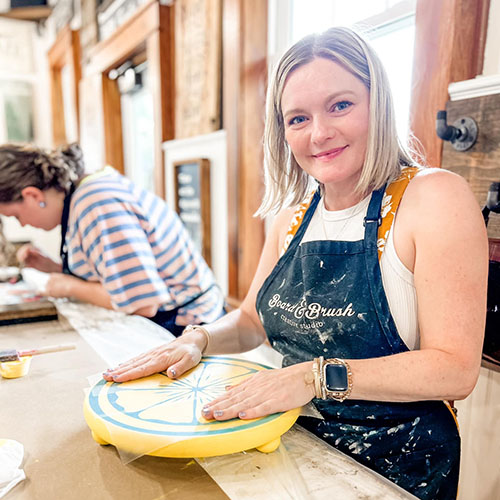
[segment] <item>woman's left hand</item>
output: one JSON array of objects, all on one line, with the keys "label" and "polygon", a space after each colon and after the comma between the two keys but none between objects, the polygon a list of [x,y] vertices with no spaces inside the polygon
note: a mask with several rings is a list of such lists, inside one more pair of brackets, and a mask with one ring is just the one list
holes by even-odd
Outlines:
[{"label": "woman's left hand", "polygon": [[81,280],[75,277],[66,274],[60,273],[51,273],[48,280],[43,293],[44,295],[56,298],[72,297],[73,284],[81,282]]},{"label": "woman's left hand", "polygon": [[237,385],[229,388],[226,393],[204,407],[202,411],[205,419],[227,420],[232,418],[251,419],[289,410],[305,405],[314,397],[314,385],[306,383],[306,374],[312,371],[312,361],[290,366],[282,369],[266,370],[261,371]]}]

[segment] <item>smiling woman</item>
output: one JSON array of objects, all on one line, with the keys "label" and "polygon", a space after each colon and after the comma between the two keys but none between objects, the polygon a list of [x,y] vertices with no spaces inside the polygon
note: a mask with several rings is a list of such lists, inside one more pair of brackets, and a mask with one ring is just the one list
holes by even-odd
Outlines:
[{"label": "smiling woman", "polygon": [[[291,73],[282,94],[281,103],[285,126],[285,140],[293,152],[295,160],[307,174],[325,186],[326,195],[325,207],[330,210],[338,210],[355,205],[364,194],[355,192],[365,159],[369,122],[369,92],[365,85],[356,77],[337,63],[323,58],[318,58]],[[338,195],[342,193],[350,193],[350,200]]]},{"label": "smiling woman", "polygon": [[460,436],[448,400],[463,399],[472,391],[478,376],[486,307],[487,237],[479,208],[465,180],[448,172],[421,168],[397,138],[391,94],[381,62],[364,39],[347,28],[332,28],[324,33],[308,36],[290,48],[278,64],[268,91],[265,141],[266,193],[259,212],[262,216],[280,209],[270,230],[253,283],[242,305],[213,324],[189,329],[173,343],[159,347],[105,373],[105,379],[121,382],[164,370],[173,379],[199,363],[202,353],[218,354],[248,351],[266,340],[283,355],[283,368],[256,374],[204,406],[203,417],[223,421],[235,418],[250,419],[294,408],[312,401],[323,418],[301,417],[301,423],[318,437],[422,499],[456,499],[460,458]]}]

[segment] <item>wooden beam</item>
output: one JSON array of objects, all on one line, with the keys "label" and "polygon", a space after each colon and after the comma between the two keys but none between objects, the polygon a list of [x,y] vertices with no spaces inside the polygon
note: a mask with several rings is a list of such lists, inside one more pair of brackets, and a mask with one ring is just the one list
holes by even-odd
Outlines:
[{"label": "wooden beam", "polygon": [[48,51],[48,58],[50,66],[53,67],[61,68],[70,61],[68,57],[69,56],[68,49],[71,45],[72,41],[71,30],[68,24],[65,27],[61,29],[57,36],[55,41]]},{"label": "wooden beam", "polygon": [[125,174],[124,162],[122,128],[121,109],[121,98],[116,79],[112,80],[106,75],[102,75],[102,93],[105,151],[105,160],[106,164],[111,166],[121,173]]},{"label": "wooden beam", "polygon": [[262,140],[264,132],[266,90],[267,86],[267,0],[245,0],[243,4],[243,25],[244,41],[243,45],[242,90],[243,101],[241,106],[242,116],[240,166],[241,170],[240,185],[240,211],[238,243],[240,251],[238,297],[243,298],[248,291],[256,271],[265,239],[265,226],[263,220],[253,216],[260,205],[264,194],[263,175],[264,158]]},{"label": "wooden beam", "polygon": [[147,54],[149,77],[149,85],[153,100],[154,124],[154,138],[155,142],[154,155],[155,166],[154,171],[154,179],[155,191],[158,196],[165,198],[165,179],[164,156],[162,148],[162,143],[175,138],[175,70],[174,47],[175,18],[174,7],[160,9],[160,24],[162,28],[149,36],[147,40]]},{"label": "wooden beam", "polygon": [[73,70],[74,84],[75,109],[76,113],[76,120],[78,139],[80,139],[80,97],[79,86],[82,75],[81,64],[81,51],[79,31],[73,31],[71,33],[71,48],[73,64],[72,66]]},{"label": "wooden beam", "polygon": [[441,166],[442,142],[437,136],[435,130],[436,111],[444,109],[448,98],[448,85],[453,82],[474,78],[482,71],[489,5],[489,0],[418,0],[416,14],[415,45],[412,82],[412,94],[410,116],[410,128],[422,145],[429,166]]},{"label": "wooden beam", "polygon": [[53,133],[53,142],[56,147],[67,143],[64,103],[61,71],[66,65],[71,71],[73,81],[73,91],[74,101],[72,104],[76,122],[78,140],[80,136],[80,118],[79,107],[80,103],[79,92],[79,85],[81,78],[81,59],[79,35],[78,31],[71,30],[68,24],[59,32],[55,41],[48,52],[48,59],[50,71],[51,85],[52,111]]},{"label": "wooden beam", "polygon": [[240,82],[242,43],[240,25],[241,21],[240,0],[223,0],[223,25],[222,29],[223,43],[223,127],[227,133],[227,175],[228,197],[228,289],[229,299],[238,301],[238,281],[239,259],[238,239],[239,197],[239,151],[240,123],[239,119],[240,111],[240,97],[241,93]]},{"label": "wooden beam", "polygon": [[154,177],[156,194],[164,198],[165,194],[164,166],[162,142],[175,138],[174,115],[175,86],[174,81],[174,6],[163,5],[156,0],[152,0],[140,7],[134,16],[117,29],[109,38],[99,43],[89,51],[88,61],[84,69],[85,75],[102,74],[102,102],[104,122],[105,161],[124,174],[124,159],[120,94],[116,81],[111,81],[108,76],[109,70],[116,68],[125,61],[141,54],[148,63],[148,84],[152,93],[154,112]]},{"label": "wooden beam", "polygon": [[59,146],[66,143],[66,134],[64,110],[63,94],[62,85],[61,70],[57,68],[50,68],[51,98],[52,120],[52,141],[55,146]]},{"label": "wooden beam", "polygon": [[254,275],[265,239],[264,221],[252,217],[261,202],[263,191],[263,158],[262,139],[264,128],[265,91],[267,84],[267,0],[224,0],[223,7],[223,126],[227,132],[228,186],[228,248],[229,301],[236,305],[246,294]]},{"label": "wooden beam", "polygon": [[85,74],[94,73],[104,73],[117,66],[123,62],[144,43],[147,38],[156,31],[160,29],[160,12],[164,7],[156,0],[151,1],[140,7],[136,13],[113,33],[110,37],[97,44],[89,50],[88,59],[85,69]]}]

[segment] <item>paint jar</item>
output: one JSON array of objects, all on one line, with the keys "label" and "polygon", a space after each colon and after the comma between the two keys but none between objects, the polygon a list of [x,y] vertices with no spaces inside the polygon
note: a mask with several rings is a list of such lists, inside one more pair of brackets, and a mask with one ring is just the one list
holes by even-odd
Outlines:
[{"label": "paint jar", "polygon": [[4,362],[0,363],[0,375],[4,378],[17,378],[25,376],[29,371],[31,360],[31,356],[25,356],[16,361]]}]

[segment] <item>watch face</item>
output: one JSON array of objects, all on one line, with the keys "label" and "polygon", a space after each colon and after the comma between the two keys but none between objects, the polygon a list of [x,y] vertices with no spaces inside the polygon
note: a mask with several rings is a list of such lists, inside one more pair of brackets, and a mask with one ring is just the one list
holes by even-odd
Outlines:
[{"label": "watch face", "polygon": [[325,367],[325,382],[327,390],[334,392],[339,392],[346,391],[348,387],[348,383],[347,370],[345,366],[340,364],[326,364]]}]

